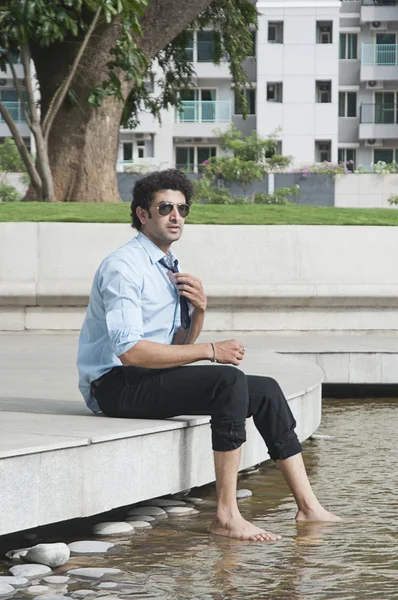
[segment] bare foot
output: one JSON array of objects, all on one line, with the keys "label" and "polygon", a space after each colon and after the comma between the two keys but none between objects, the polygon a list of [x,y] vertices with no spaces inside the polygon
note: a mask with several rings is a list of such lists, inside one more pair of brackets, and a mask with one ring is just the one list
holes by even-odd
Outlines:
[{"label": "bare foot", "polygon": [[223,520],[216,518],[213,522],[210,528],[210,532],[216,535],[224,536],[236,539],[263,542],[273,542],[282,539],[280,535],[274,534],[261,529],[246,520],[239,514],[239,515],[232,517],[228,520]]},{"label": "bare foot", "polygon": [[317,508],[312,510],[302,511],[304,510],[299,510],[296,515],[296,521],[300,521],[325,522],[338,522],[343,520],[341,518],[328,511],[321,506]]}]

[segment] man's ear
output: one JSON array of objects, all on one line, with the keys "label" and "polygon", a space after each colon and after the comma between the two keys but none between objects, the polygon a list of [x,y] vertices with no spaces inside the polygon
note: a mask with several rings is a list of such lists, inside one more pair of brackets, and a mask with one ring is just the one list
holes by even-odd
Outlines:
[{"label": "man's ear", "polygon": [[139,206],[136,209],[136,214],[142,225],[144,225],[147,223],[148,219],[148,212],[143,208]]}]

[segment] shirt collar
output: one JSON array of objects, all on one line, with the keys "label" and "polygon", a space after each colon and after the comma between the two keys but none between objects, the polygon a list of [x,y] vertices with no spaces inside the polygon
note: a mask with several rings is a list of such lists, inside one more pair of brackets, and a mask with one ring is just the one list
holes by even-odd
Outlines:
[{"label": "shirt collar", "polygon": [[168,255],[170,255],[173,261],[176,259],[174,252],[170,249],[168,254],[166,254],[143,233],[139,232],[135,239],[136,239],[138,243],[142,246],[149,256],[150,259],[153,265],[163,258],[167,258]]}]

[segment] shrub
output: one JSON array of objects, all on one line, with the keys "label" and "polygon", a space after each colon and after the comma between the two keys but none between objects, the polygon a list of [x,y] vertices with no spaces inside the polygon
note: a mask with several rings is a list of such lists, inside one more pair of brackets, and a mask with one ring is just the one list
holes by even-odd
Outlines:
[{"label": "shrub", "polygon": [[22,196],[13,186],[5,184],[6,183],[0,183],[0,202],[19,202],[22,200]]},{"label": "shrub", "polygon": [[388,199],[389,204],[392,205],[398,205],[398,196],[391,195]]},{"label": "shrub", "polygon": [[385,174],[397,173],[398,171],[398,165],[395,160],[391,163],[387,163],[383,161],[378,161],[374,166],[374,171],[375,173],[384,175]]},{"label": "shrub", "polygon": [[271,194],[263,193],[256,193],[254,196],[254,204],[280,205],[284,205],[289,204],[289,197],[297,195],[299,192],[299,185],[293,185],[285,188],[278,188]]}]

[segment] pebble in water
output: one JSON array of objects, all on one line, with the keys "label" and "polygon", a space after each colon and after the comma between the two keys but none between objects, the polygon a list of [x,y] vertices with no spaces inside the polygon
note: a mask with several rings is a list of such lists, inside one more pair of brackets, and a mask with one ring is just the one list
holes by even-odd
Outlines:
[{"label": "pebble in water", "polygon": [[186,499],[187,502],[195,505],[203,502],[203,499],[201,498],[191,497],[187,496]]},{"label": "pebble in water", "polygon": [[8,584],[11,585],[15,588],[24,587],[28,585],[29,584],[29,580],[28,579],[24,577],[8,576],[0,576],[0,585],[4,584]]},{"label": "pebble in water", "polygon": [[321,434],[315,434],[315,433],[310,436],[310,439],[315,440],[334,440],[336,439],[335,436],[331,435]]},{"label": "pebble in water", "polygon": [[101,536],[115,535],[132,534],[134,533],[134,527],[130,523],[124,522],[104,522],[96,524],[93,528],[93,534]]},{"label": "pebble in water", "polygon": [[149,522],[140,520],[134,520],[136,521],[132,521],[132,523],[135,529],[141,529],[148,528],[152,528],[152,526]]},{"label": "pebble in water", "polygon": [[83,598],[89,595],[93,595],[95,594],[95,590],[80,589],[73,592],[72,591],[72,596],[75,597],[79,598]]},{"label": "pebble in water", "polygon": [[190,507],[184,506],[179,506],[177,507],[166,507],[165,510],[167,511],[168,515],[177,516],[183,516],[197,514],[199,511]]},{"label": "pebble in water", "polygon": [[58,585],[67,583],[69,581],[70,577],[66,576],[49,576],[42,579],[47,583]]},{"label": "pebble in water", "polygon": [[49,544],[39,544],[30,548],[24,558],[28,562],[42,564],[51,567],[58,567],[67,563],[70,557],[70,551],[68,547],[65,543],[51,543]]},{"label": "pebble in water", "polygon": [[155,517],[148,515],[129,515],[131,516],[127,516],[126,519],[128,522],[141,521],[151,522],[156,521]]},{"label": "pebble in water", "polygon": [[6,553],[5,556],[13,560],[17,560],[25,556],[29,549],[30,548],[21,548],[19,549],[11,550]]},{"label": "pebble in water", "polygon": [[3,583],[1,584],[0,585],[0,597],[5,596],[7,596],[14,593],[15,591],[15,590],[12,586],[8,584]]},{"label": "pebble in water", "polygon": [[17,577],[21,577],[32,578],[43,575],[48,575],[53,572],[49,567],[41,564],[27,564],[25,565],[17,565],[13,567],[9,570],[9,573]]},{"label": "pebble in water", "polygon": [[37,595],[46,593],[49,589],[49,587],[48,586],[40,585],[32,585],[34,586],[29,586],[26,590],[26,592],[33,595]]},{"label": "pebble in water", "polygon": [[128,516],[145,515],[153,516],[157,518],[167,518],[167,514],[166,511],[159,507],[151,506],[143,506],[139,507],[136,507],[128,511]]},{"label": "pebble in water", "polygon": [[35,600],[70,600],[70,597],[60,594],[42,594],[35,597]]},{"label": "pebble in water", "polygon": [[241,499],[247,498],[252,496],[252,494],[251,490],[245,489],[241,489],[236,491],[236,497],[238,500]]},{"label": "pebble in water", "polygon": [[89,540],[83,540],[70,543],[69,546],[72,555],[81,554],[103,554],[107,552],[111,548],[115,546],[115,544],[110,542],[97,541]]},{"label": "pebble in water", "polygon": [[98,585],[98,588],[105,589],[114,588],[118,586],[119,585],[115,582],[103,582]]},{"label": "pebble in water", "polygon": [[68,574],[83,578],[96,579],[103,577],[105,575],[117,575],[123,572],[119,569],[111,568],[105,568],[93,567],[91,568],[79,568],[68,571]]}]

